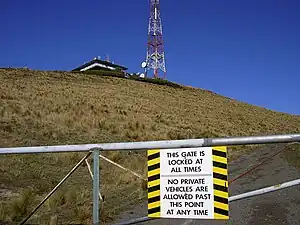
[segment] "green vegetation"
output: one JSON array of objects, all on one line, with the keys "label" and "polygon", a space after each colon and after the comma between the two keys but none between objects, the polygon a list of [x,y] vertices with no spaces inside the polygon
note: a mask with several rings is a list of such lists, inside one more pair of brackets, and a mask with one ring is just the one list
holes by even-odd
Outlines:
[{"label": "green vegetation", "polygon": [[[118,79],[114,77],[89,73],[48,72],[24,70],[0,69],[0,147],[51,145],[157,140],[250,135],[293,133],[300,132],[300,117],[272,111],[230,99],[205,90],[187,87],[177,88],[129,79]],[[0,156],[0,220],[10,221],[14,224],[24,218],[71,169],[85,154],[81,153],[64,153],[60,154],[45,154]],[[39,209],[30,222],[41,224],[63,224],[77,223],[91,224],[92,193],[92,181],[87,167],[84,163],[51,198]],[[102,219],[108,221],[122,211],[146,199],[145,182],[101,159],[101,192],[105,197]],[[146,152],[125,151],[127,152],[103,152],[102,154],[126,167],[146,176]],[[247,150],[234,147],[229,152],[230,159],[237,157]]]},{"label": "green vegetation", "polygon": [[127,79],[135,80],[143,82],[151,83],[153,84],[164,85],[176,88],[182,88],[184,87],[180,85],[163,79],[157,78],[142,78],[135,74],[133,75],[131,75],[127,78],[125,76],[125,75],[120,68],[118,68],[114,71],[107,70],[109,71],[101,70],[91,70],[78,72],[74,72],[72,73],[89,74],[98,75],[102,76],[106,76],[117,77]]},{"label": "green vegetation", "polygon": [[105,76],[117,77],[124,78],[124,76],[123,72],[119,69],[115,71],[106,70],[108,71],[104,70],[90,70],[78,72],[73,72],[71,73],[89,74]]},{"label": "green vegetation", "polygon": [[182,86],[178,84],[171,82],[170,81],[158,78],[142,78],[138,76],[131,76],[130,79],[136,80],[138,81],[151,83],[153,84],[164,85],[177,88],[181,88]]}]

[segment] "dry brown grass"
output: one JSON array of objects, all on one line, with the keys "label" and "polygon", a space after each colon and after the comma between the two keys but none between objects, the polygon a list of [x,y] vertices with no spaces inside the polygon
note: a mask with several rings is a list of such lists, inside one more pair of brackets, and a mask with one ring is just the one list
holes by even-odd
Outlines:
[{"label": "dry brown grass", "polygon": [[[59,72],[47,72],[23,70],[0,70],[0,147],[70,144],[175,139],[226,136],[293,133],[300,132],[300,117],[276,112],[226,98],[208,91],[188,87],[180,89],[117,78]],[[85,154],[79,153],[69,153],[67,154],[49,154],[0,156],[0,183],[5,189],[18,193],[25,187],[34,188],[36,203],[44,197],[60,180]],[[89,223],[91,215],[91,191],[92,183],[86,166],[82,165],[70,178],[57,195],[50,198],[48,203],[39,210],[32,222],[47,223],[58,221],[58,223]],[[101,191],[105,197],[104,219],[108,219],[121,211],[137,203],[138,199],[145,197],[144,183],[133,176],[101,160]],[[141,174],[146,174],[146,152],[105,152],[104,155]],[[14,199],[4,199],[0,208],[0,221],[3,214],[3,204],[8,207]],[[241,152],[230,150],[230,157],[238,157]],[[11,214],[10,219],[15,218]]]},{"label": "dry brown grass", "polygon": [[291,164],[291,165],[300,169],[300,144],[298,143],[294,143],[296,144],[289,145],[285,151],[284,152],[284,156],[283,156],[285,160]]},{"label": "dry brown grass", "polygon": [[6,219],[5,208],[3,207],[5,207],[3,203],[1,201],[0,204],[0,222],[7,220]]}]

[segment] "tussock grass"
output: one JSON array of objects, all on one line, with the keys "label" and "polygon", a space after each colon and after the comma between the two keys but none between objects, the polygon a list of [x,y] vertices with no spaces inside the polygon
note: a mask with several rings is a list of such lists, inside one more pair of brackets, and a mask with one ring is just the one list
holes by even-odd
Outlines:
[{"label": "tussock grass", "polygon": [[5,207],[3,203],[1,201],[0,204],[0,223],[6,220],[6,215],[5,210],[4,206]]},{"label": "tussock grass", "polygon": [[34,201],[34,197],[35,197],[31,189],[26,189],[20,196],[19,198],[15,199],[12,203],[12,208],[11,206],[12,211],[13,212],[11,212],[14,219],[19,220],[27,214],[29,213],[29,209],[32,204]]},{"label": "tussock grass", "polygon": [[[300,132],[300,117],[272,111],[230,99],[216,94],[209,91],[187,87],[176,88],[133,80],[88,74],[60,72],[51,72],[23,70],[6,70],[0,69],[0,78],[0,147],[93,143],[177,139],[250,135],[293,133]],[[61,154],[48,154],[0,156],[0,184],[6,189],[12,190],[26,200],[21,191],[26,187],[34,190],[35,205],[54,187],[85,154],[81,153],[63,153]],[[56,221],[60,223],[80,223],[89,224],[91,217],[91,195],[92,181],[84,163],[68,180],[58,192],[48,200],[45,206],[41,207],[32,221],[41,224]],[[121,211],[130,207],[146,197],[145,182],[101,159],[101,192],[105,197],[103,213],[103,220],[109,220]],[[126,167],[146,176],[147,172],[146,161],[146,152],[122,151],[102,152],[102,154]],[[28,212],[21,206],[15,208],[15,214],[4,213],[5,220],[14,221]],[[229,154],[230,158],[237,157],[247,151],[251,151],[251,148],[235,148],[230,148]],[[0,199],[7,210],[15,198],[7,199],[0,195]],[[3,218],[3,205],[0,213]]]},{"label": "tussock grass", "polygon": [[283,155],[284,155],[285,160],[291,164],[291,165],[296,167],[300,169],[300,144],[296,143],[295,144],[289,145],[286,150],[285,150]]},{"label": "tussock grass", "polygon": [[0,202],[0,222],[5,222],[3,221],[10,222],[21,222],[21,220],[25,218],[25,217],[33,208],[33,204],[35,201],[35,195],[32,189],[28,188],[22,190],[19,196],[16,196],[12,198],[8,205],[6,202]]}]

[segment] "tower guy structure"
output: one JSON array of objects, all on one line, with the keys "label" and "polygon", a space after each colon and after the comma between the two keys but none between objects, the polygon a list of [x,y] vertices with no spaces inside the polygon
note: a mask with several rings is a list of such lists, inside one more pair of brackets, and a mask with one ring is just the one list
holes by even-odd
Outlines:
[{"label": "tower guy structure", "polygon": [[148,31],[148,41],[146,61],[142,65],[145,69],[145,75],[149,77],[149,70],[153,70],[153,74],[154,78],[161,78],[166,79],[166,71],[165,58],[164,47],[162,27],[162,23],[160,9],[160,0],[149,0],[150,6],[150,13]]}]

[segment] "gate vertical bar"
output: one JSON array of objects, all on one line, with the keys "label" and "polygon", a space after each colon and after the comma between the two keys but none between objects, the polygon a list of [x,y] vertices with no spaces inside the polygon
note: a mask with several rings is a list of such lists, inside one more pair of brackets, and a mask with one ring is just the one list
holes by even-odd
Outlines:
[{"label": "gate vertical bar", "polygon": [[98,148],[93,150],[93,171],[94,175],[93,184],[93,224],[95,225],[99,225],[100,221],[99,220],[99,195],[100,183],[99,164],[99,150]]}]

